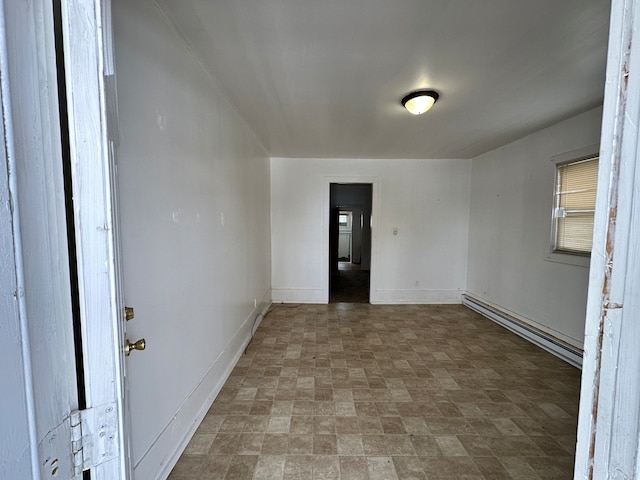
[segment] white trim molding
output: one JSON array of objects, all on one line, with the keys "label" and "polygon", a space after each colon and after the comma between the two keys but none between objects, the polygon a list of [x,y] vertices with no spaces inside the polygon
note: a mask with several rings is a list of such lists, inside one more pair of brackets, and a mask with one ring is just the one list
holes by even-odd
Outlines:
[{"label": "white trim molding", "polygon": [[461,290],[421,290],[417,289],[413,290],[387,289],[377,289],[372,292],[371,304],[461,304]]},{"label": "white trim molding", "polygon": [[289,288],[273,288],[272,293],[273,303],[294,303],[317,304],[324,304],[328,303],[327,294],[327,290],[323,289],[311,289]]}]

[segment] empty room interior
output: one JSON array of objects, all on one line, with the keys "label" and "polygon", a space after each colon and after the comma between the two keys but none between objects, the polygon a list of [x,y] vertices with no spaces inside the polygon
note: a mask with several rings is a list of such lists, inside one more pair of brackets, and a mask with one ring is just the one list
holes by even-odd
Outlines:
[{"label": "empty room interior", "polygon": [[[137,312],[127,329],[131,338],[146,337],[149,347],[129,358],[133,462],[140,478],[153,478],[194,430],[193,419],[202,417],[230,370],[232,375],[174,469],[171,478],[282,478],[458,478],[569,478],[572,468],[588,275],[588,257],[551,251],[556,164],[598,155],[609,15],[607,2],[494,3],[471,6],[469,2],[385,3],[159,1],[155,3],[114,1],[113,15],[120,139],[118,154],[125,299]],[[329,302],[331,185],[371,185],[371,214],[367,216],[371,242],[369,303],[350,308]],[[407,93],[424,88],[436,90],[440,98],[427,113],[414,117],[400,103]],[[459,304],[464,302],[556,352],[561,361]],[[254,339],[231,370],[257,322]],[[415,413],[404,402],[422,405],[425,411]],[[146,400],[151,391],[160,397],[151,405]]]},{"label": "empty room interior", "polygon": [[[126,357],[130,465],[136,479],[480,479],[573,479],[595,198],[611,5],[604,0],[443,1],[145,0],[111,0],[117,107],[117,197],[123,297],[136,316],[125,325],[129,340],[146,339],[146,348]],[[423,100],[432,106],[420,115],[409,111]]]}]

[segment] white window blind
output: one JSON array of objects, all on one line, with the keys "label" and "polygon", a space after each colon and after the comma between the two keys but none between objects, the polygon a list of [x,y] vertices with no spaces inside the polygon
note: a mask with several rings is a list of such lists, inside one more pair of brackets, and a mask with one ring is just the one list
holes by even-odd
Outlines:
[{"label": "white window blind", "polygon": [[554,216],[555,234],[554,251],[582,254],[591,253],[596,194],[598,165],[598,157],[594,157],[557,166],[555,202]]}]

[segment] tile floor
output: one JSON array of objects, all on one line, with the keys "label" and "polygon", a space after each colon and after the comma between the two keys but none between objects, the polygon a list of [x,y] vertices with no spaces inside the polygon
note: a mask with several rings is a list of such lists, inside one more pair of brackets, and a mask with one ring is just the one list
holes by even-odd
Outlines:
[{"label": "tile floor", "polygon": [[572,479],[580,371],[462,306],[376,306],[365,304],[335,304],[327,305],[275,306],[263,321],[245,355],[243,355],[169,478],[173,480],[218,479],[337,479],[360,480],[433,479]]}]

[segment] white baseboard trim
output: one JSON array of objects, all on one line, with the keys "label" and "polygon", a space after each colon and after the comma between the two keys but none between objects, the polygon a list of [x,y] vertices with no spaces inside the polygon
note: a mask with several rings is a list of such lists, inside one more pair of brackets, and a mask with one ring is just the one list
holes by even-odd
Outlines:
[{"label": "white baseboard trim", "polygon": [[[461,299],[462,291],[456,290],[378,290],[372,291],[370,302],[372,304],[461,304]],[[328,304],[327,293],[325,290],[317,289],[279,289],[277,288],[272,290],[272,298],[274,303]]]},{"label": "white baseboard trim", "polygon": [[269,291],[247,317],[230,341],[225,349],[213,363],[205,375],[180,407],[171,420],[163,429],[152,445],[134,467],[134,478],[163,480],[167,478],[199,426],[251,339],[253,333],[271,307]]},{"label": "white baseboard trim", "polygon": [[272,291],[272,297],[273,303],[297,303],[320,304],[324,304],[328,303],[327,294],[327,290],[317,289],[294,289],[274,288]]},{"label": "white baseboard trim", "polygon": [[370,304],[460,304],[461,300],[462,292],[458,290],[385,290],[377,289],[372,292],[372,296],[370,300]]},{"label": "white baseboard trim", "polygon": [[561,339],[532,325],[530,321],[506,312],[498,307],[488,304],[468,294],[462,295],[462,304],[491,320],[497,323],[536,345],[578,368],[582,368],[582,361],[583,355],[582,350],[579,346],[572,345]]}]

